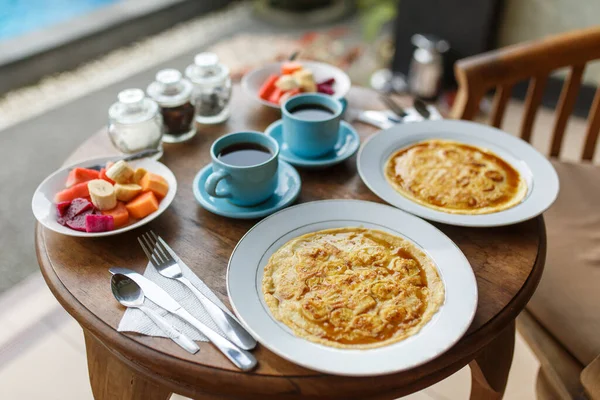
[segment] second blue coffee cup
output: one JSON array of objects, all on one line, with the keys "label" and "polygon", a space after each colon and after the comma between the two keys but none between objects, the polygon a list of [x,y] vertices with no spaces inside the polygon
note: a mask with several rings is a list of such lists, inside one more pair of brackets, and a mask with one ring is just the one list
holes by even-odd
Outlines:
[{"label": "second blue coffee cup", "polygon": [[[232,133],[222,136],[213,143],[210,150],[212,161],[212,173],[205,182],[205,189],[210,196],[227,199],[231,203],[241,206],[252,206],[265,201],[273,194],[277,187],[278,179],[277,173],[278,165],[279,145],[275,140],[261,133],[249,131]],[[231,146],[257,145],[269,152],[263,161],[249,165],[230,165],[218,156]]]},{"label": "second blue coffee cup", "polygon": [[[295,96],[286,101],[282,107],[283,139],[291,151],[301,157],[310,158],[318,158],[334,150],[338,137],[340,122],[344,107],[340,101],[329,96],[317,93],[307,93]],[[310,112],[311,107],[326,111],[321,113],[322,118],[310,119],[305,116],[306,111]],[[302,108],[305,112],[296,112]]]}]

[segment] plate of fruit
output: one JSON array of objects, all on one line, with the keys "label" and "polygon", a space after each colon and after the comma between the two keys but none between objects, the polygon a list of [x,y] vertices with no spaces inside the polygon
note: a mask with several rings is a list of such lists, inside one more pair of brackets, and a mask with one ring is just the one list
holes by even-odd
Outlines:
[{"label": "plate of fruit", "polygon": [[[32,210],[37,220],[46,228],[65,235],[81,237],[96,237],[113,235],[137,228],[153,220],[168,208],[175,196],[177,188],[177,181],[172,171],[160,162],[149,159],[127,162],[120,160],[116,157],[105,157],[88,161],[60,169],[44,180],[35,191],[32,201]],[[100,171],[90,168],[96,165],[105,165]]]},{"label": "plate of fruit", "polygon": [[308,92],[318,92],[326,94],[338,99],[345,97],[351,86],[350,79],[346,73],[337,67],[324,63],[309,61],[283,61],[285,62],[272,63],[245,74],[241,83],[245,91],[261,103],[270,107],[279,108],[287,99],[296,94]]}]

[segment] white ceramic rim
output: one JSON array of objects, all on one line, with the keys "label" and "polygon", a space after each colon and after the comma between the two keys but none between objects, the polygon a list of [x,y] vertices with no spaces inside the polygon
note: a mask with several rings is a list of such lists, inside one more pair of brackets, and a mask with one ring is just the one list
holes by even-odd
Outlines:
[{"label": "white ceramic rim", "polygon": [[32,211],[37,220],[46,228],[58,233],[69,236],[86,238],[112,236],[138,228],[150,222],[162,214],[170,205],[174,199],[177,191],[177,181],[172,171],[165,165],[149,158],[130,162],[133,166],[142,167],[151,172],[159,174],[165,178],[169,185],[169,190],[166,197],[161,200],[159,206],[158,210],[133,224],[114,230],[106,232],[89,233],[77,231],[65,226],[60,225],[56,220],[56,216],[55,205],[53,201],[54,193],[48,194],[53,197],[48,198],[42,189],[50,185],[50,183],[61,175],[64,175],[64,181],[62,177],[62,186],[66,180],[69,170],[75,167],[85,167],[97,165],[102,165],[109,161],[120,160],[123,156],[113,156],[92,159],[66,166],[56,171],[49,176],[39,185],[34,193],[32,200]]},{"label": "white ceramic rim", "polygon": [[[360,177],[369,189],[383,200],[394,206],[426,219],[457,226],[480,227],[504,226],[519,223],[540,215],[552,205],[559,193],[559,179],[554,167],[544,156],[528,143],[499,129],[469,121],[449,120],[437,120],[408,124],[399,124],[375,134],[364,143],[358,153],[357,166]],[[488,149],[501,157],[515,168],[528,183],[528,193],[522,202],[513,207],[496,213],[477,215],[450,214],[425,207],[397,193],[387,181],[384,174],[384,165],[393,152],[414,143],[429,139],[444,139],[453,140]]]},{"label": "white ceramic rim", "polygon": [[[304,60],[296,60],[315,73],[315,70],[322,71],[331,71],[331,75],[335,77],[336,81],[334,89],[334,94],[330,97],[340,100],[346,96],[350,89],[351,83],[349,76],[343,71],[337,67],[326,63]],[[273,62],[245,73],[241,80],[241,86],[245,92],[257,101],[266,106],[277,109],[281,109],[281,106],[274,104],[263,99],[258,96],[258,89],[260,86],[259,84],[257,88],[253,88],[251,83],[254,79],[256,75],[262,74],[265,70],[272,69],[278,73],[283,62]]]},{"label": "white ceramic rim", "polygon": [[[387,205],[359,200],[325,200],[300,204],[280,211],[260,221],[244,235],[235,248],[229,260],[226,282],[229,297],[234,311],[253,336],[263,345],[283,358],[307,368],[326,373],[350,376],[371,376],[394,373],[410,369],[432,360],[453,346],[464,334],[473,320],[477,305],[477,284],[470,264],[459,248],[444,234],[426,221]],[[360,350],[339,349],[314,343],[294,335],[288,327],[274,319],[265,303],[260,287],[264,268],[271,254],[288,240],[306,233],[330,228],[361,225],[390,232],[410,240],[426,252],[435,262],[445,287],[445,302],[431,320],[417,334],[400,342],[376,349]]]}]

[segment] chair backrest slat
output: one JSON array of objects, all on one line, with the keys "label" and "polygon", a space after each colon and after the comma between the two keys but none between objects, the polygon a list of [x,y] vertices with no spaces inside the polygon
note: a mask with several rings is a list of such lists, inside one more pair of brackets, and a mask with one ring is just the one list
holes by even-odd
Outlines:
[{"label": "chair backrest slat", "polygon": [[501,127],[503,117],[505,112],[506,106],[510,98],[513,86],[510,84],[497,87],[494,97],[490,122],[491,125],[497,128]]},{"label": "chair backrest slat", "polygon": [[537,114],[537,111],[541,103],[547,81],[547,76],[544,75],[534,77],[530,80],[524,106],[525,110],[520,129],[520,137],[525,141],[530,142],[533,125]]},{"label": "chair backrest slat", "polygon": [[479,104],[484,94],[483,92],[473,92],[469,91],[469,88],[464,87],[460,87],[457,94],[451,114],[451,118],[467,120],[473,120],[479,111]]},{"label": "chair backrest slat", "polygon": [[582,160],[592,160],[594,156],[597,141],[600,130],[600,87],[598,87],[596,91],[594,99],[588,115],[588,125],[583,153],[582,154]]},{"label": "chair backrest slat", "polygon": [[[513,86],[519,82],[529,80],[524,113],[520,128],[521,138],[530,142],[537,112],[541,103],[548,78],[553,71],[566,67],[571,68],[562,89],[556,112],[556,117],[552,133],[550,155],[558,157],[569,117],[572,113],[577,97],[586,63],[595,60],[600,60],[600,25],[590,28],[566,33],[526,43],[518,44],[460,60],[455,65],[455,74],[458,85],[458,94],[450,115],[454,118],[472,120],[477,116],[481,99],[489,91],[496,88],[490,120],[490,124],[497,127],[501,126]],[[600,96],[597,92],[589,117],[585,147],[583,151],[583,158],[587,160],[592,159],[600,128]]]},{"label": "chair backrest slat", "polygon": [[552,135],[552,142],[550,152],[550,157],[556,157],[560,154],[560,150],[566,126],[569,118],[573,110],[574,106],[580,86],[581,80],[585,65],[577,65],[572,68],[566,80],[562,89],[557,107],[557,113],[554,127]]}]

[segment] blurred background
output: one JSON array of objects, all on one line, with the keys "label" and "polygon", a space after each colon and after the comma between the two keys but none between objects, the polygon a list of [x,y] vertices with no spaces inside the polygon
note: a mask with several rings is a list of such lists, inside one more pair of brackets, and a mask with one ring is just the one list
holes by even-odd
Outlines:
[{"label": "blurred background", "polygon": [[[301,57],[336,64],[348,72],[354,84],[397,93],[411,92],[435,103],[444,112],[452,106],[456,88],[452,70],[456,60],[492,49],[598,24],[600,2],[596,0],[259,0],[238,1],[224,0],[0,0],[0,227],[0,304],[8,304],[23,293],[40,293],[24,306],[27,319],[0,313],[0,326],[13,325],[10,333],[0,333],[0,398],[39,398],[35,388],[19,387],[19,374],[34,363],[47,372],[60,356],[67,366],[71,356],[81,382],[69,389],[55,384],[43,397],[49,399],[90,398],[84,359],[76,355],[83,351],[81,334],[46,290],[39,273],[33,242],[34,219],[30,208],[31,194],[46,175],[57,169],[82,142],[107,124],[107,111],[119,91],[132,87],[145,88],[159,69],[170,67],[183,71],[200,51],[213,51],[237,81],[247,71],[266,62],[287,58],[292,51],[301,50]],[[585,117],[600,79],[600,65],[588,66],[573,114]],[[414,63],[429,57],[439,60],[439,75],[421,85],[414,83]],[[564,75],[559,71],[547,86],[542,103],[552,109],[557,102]],[[518,113],[527,86],[516,86],[509,111]],[[427,398],[455,398],[445,388],[429,394]],[[535,361],[526,348],[522,360],[535,371]],[[485,115],[490,105],[483,101],[480,112]],[[468,383],[463,380],[458,389],[468,392]],[[520,382],[513,394],[525,389]],[[522,398],[534,393],[531,387]],[[59,339],[50,339],[55,332]]]}]

